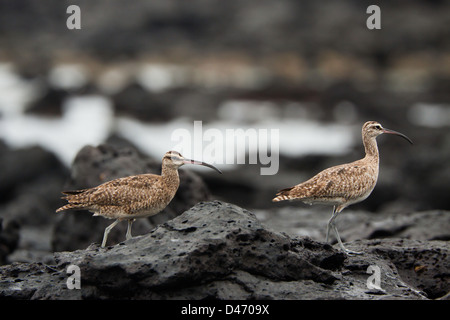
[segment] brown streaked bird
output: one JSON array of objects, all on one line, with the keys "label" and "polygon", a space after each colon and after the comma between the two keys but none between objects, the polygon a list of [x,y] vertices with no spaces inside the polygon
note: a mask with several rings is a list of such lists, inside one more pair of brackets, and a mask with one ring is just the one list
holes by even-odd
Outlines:
[{"label": "brown streaked bird", "polygon": [[333,211],[332,216],[327,225],[326,241],[328,242],[330,230],[333,229],[337,240],[341,249],[348,254],[362,254],[359,252],[352,251],[344,247],[335,224],[335,220],[339,213],[349,205],[363,201],[370,195],[376,184],[378,178],[379,166],[379,156],[376,137],[384,133],[397,135],[402,137],[412,144],[411,140],[403,134],[389,129],[383,128],[381,124],[375,121],[367,121],[362,128],[362,138],[365,149],[365,158],[349,163],[331,167],[322,171],[306,181],[293,187],[280,190],[272,201],[276,202],[287,200],[299,200],[307,204],[318,204],[333,205]]},{"label": "brown streaked bird", "polygon": [[70,209],[87,210],[94,212],[94,216],[101,216],[111,219],[116,219],[113,223],[106,228],[103,236],[102,247],[105,247],[108,235],[112,228],[121,220],[128,220],[128,227],[126,235],[127,240],[131,238],[131,228],[132,224],[136,218],[142,218],[154,215],[160,212],[168,205],[175,195],[180,183],[178,172],[178,168],[185,164],[203,165],[222,173],[220,170],[209,164],[199,161],[184,158],[179,152],[173,151],[169,151],[163,156],[161,175],[149,174],[141,174],[117,179],[106,182],[96,187],[87,189],[72,191],[64,191],[65,196],[61,198],[68,200],[68,204],[63,206],[55,211],[58,212]]}]

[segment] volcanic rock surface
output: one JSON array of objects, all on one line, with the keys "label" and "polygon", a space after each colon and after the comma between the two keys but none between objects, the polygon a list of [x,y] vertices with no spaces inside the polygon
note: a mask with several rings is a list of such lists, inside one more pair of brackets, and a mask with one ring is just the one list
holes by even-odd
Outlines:
[{"label": "volcanic rock surface", "polygon": [[[10,298],[37,299],[195,299],[215,298],[220,299],[422,299],[443,297],[449,290],[449,249],[447,243],[439,240],[429,241],[401,239],[389,239],[363,240],[350,243],[350,247],[365,252],[364,255],[350,257],[329,245],[306,237],[293,237],[270,229],[260,222],[254,214],[235,205],[218,201],[200,203],[177,217],[158,226],[146,234],[103,249],[96,243],[83,250],[55,253],[55,262],[51,265],[40,263],[15,263],[1,267],[0,296]],[[67,269],[71,264],[80,267],[81,290],[68,290],[67,285]],[[367,271],[370,266],[380,269],[380,288],[369,288],[367,284],[371,273]]]}]

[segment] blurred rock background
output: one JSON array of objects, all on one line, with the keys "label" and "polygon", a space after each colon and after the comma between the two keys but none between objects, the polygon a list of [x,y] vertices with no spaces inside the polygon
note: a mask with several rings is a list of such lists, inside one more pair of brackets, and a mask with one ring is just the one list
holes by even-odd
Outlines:
[{"label": "blurred rock background", "polygon": [[[321,206],[312,208],[297,204],[272,204],[270,200],[277,190],[299,183],[326,167],[358,159],[364,154],[359,131],[366,120],[378,120],[386,127],[407,134],[414,142],[413,147],[396,137],[382,137],[378,139],[381,156],[379,183],[370,198],[348,210],[349,219],[364,210],[363,216],[405,215],[405,219],[419,225],[433,217],[430,210],[450,210],[450,3],[446,1],[383,1],[378,3],[381,9],[381,30],[369,30],[366,26],[368,1],[250,0],[208,1],[200,0],[64,1],[0,0],[0,216],[4,228],[0,228],[0,262],[52,260],[51,252],[85,247],[92,241],[98,241],[107,222],[83,213],[54,214],[62,189],[88,187],[119,176],[147,172],[158,172],[161,156],[175,144],[170,140],[173,131],[179,128],[192,129],[194,120],[202,120],[205,128],[274,128],[280,131],[279,171],[276,175],[260,176],[261,164],[217,165],[225,172],[221,175],[185,166],[186,186],[196,185],[194,195],[191,188],[180,188],[180,197],[160,220],[141,222],[135,233],[145,233],[154,225],[182,212],[200,200],[221,199],[258,212],[257,217],[277,228],[323,240],[324,232],[317,234],[317,226],[305,232],[305,221],[297,225],[299,211],[317,212],[317,223],[324,228],[330,210]],[[447,211],[439,211],[436,222],[439,230],[428,238],[447,240],[450,221]],[[67,30],[68,5],[78,5],[81,10],[81,30]],[[397,232],[391,230],[387,234],[409,236],[396,220]],[[74,219],[82,219],[86,229],[81,235]],[[370,238],[377,232],[364,229],[362,236]],[[111,238],[120,241],[124,235],[124,229]],[[356,233],[349,233],[346,239],[353,239]]]}]

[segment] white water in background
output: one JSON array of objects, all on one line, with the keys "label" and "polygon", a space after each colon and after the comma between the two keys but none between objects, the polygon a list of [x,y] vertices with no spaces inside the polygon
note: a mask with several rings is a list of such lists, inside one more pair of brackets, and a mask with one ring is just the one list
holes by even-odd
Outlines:
[{"label": "white water in background", "polygon": [[437,128],[446,126],[450,126],[450,105],[446,104],[415,103],[410,109],[408,113],[408,117],[411,122],[417,125],[428,127]]},{"label": "white water in background", "polygon": [[77,152],[84,146],[88,144],[96,145],[108,138],[113,119],[113,113],[109,100],[101,96],[93,96],[74,97],[66,100],[63,106],[64,110],[63,117],[59,119],[43,117],[21,113],[10,116],[5,115],[0,120],[0,138],[4,140],[10,147],[19,148],[26,147],[32,145],[39,145],[55,153],[66,165],[70,165]]},{"label": "white water in background", "polygon": [[[279,120],[273,119],[247,125],[239,124],[228,121],[214,121],[202,125],[203,133],[209,129],[215,129],[221,132],[224,138],[227,129],[235,129],[240,128],[244,130],[253,129],[257,132],[261,129],[267,129],[269,136],[271,129],[279,129],[279,153],[290,156],[296,156],[310,154],[344,154],[353,146],[354,140],[353,130],[347,126],[335,125],[324,125],[316,122],[300,120]],[[194,138],[193,130],[194,126],[193,122],[181,119],[158,125],[143,123],[135,119],[118,118],[117,132],[132,142],[140,149],[158,159],[166,152],[172,149],[182,152],[188,158],[193,158],[214,164],[221,169],[231,169],[230,165],[226,165],[224,160],[211,158],[206,154],[201,158],[196,154],[192,145],[180,145],[170,139],[175,129],[187,129]],[[236,144],[232,141],[224,141],[225,153],[231,148],[236,149]],[[203,151],[210,142],[203,141]],[[249,163],[247,158],[244,163]],[[271,137],[267,137],[269,142]],[[179,148],[174,148],[177,144]],[[256,137],[260,139],[264,137]]]},{"label": "white water in background", "polygon": [[[57,119],[25,114],[15,115],[14,117],[4,116],[0,119],[0,138],[12,147],[19,148],[34,145],[39,145],[55,153],[69,167],[77,152],[85,145],[97,145],[103,142],[114,132],[129,140],[145,153],[157,159],[162,158],[163,154],[179,143],[170,140],[174,130],[182,128],[193,131],[193,122],[181,119],[162,124],[148,124],[135,119],[121,117],[114,119],[111,105],[106,98],[98,96],[72,97],[65,104],[63,116]],[[325,126],[318,123],[299,120],[286,120],[284,121],[271,121],[256,123],[249,126],[237,126],[243,129],[279,129],[280,140],[279,145],[280,154],[295,156],[309,154],[338,154],[347,152],[353,144],[353,135],[350,129],[340,126]],[[232,122],[224,121],[216,121],[203,126],[203,131],[213,128],[220,130],[225,137],[225,129],[237,128]],[[214,159],[203,158],[198,160],[214,163]],[[185,153],[185,157],[193,157],[193,154]],[[220,169],[225,169],[230,166],[222,165]],[[182,150],[188,150],[186,145]]]},{"label": "white water in background", "polygon": [[[4,140],[10,147],[20,148],[32,145],[39,145],[53,152],[69,167],[78,151],[85,145],[97,145],[104,142],[113,132],[129,140],[145,153],[157,159],[162,158],[163,154],[179,143],[171,141],[172,131],[182,128],[192,131],[194,126],[193,121],[182,118],[161,124],[145,123],[135,119],[123,117],[115,117],[111,101],[107,96],[97,95],[71,96],[63,102],[63,114],[61,118],[47,117],[24,113],[25,105],[39,96],[39,86],[33,82],[20,79],[9,64],[0,64],[0,139]],[[355,128],[347,125],[325,125],[310,120],[294,119],[281,119],[276,116],[276,106],[269,103],[250,101],[227,101],[219,110],[219,120],[203,124],[203,131],[214,128],[224,133],[226,129],[279,129],[279,153],[291,156],[310,154],[341,154],[347,152],[355,142]],[[53,80],[61,76],[62,71],[59,69],[50,73]],[[196,159],[214,163],[215,159]],[[221,169],[228,169],[230,165],[221,165]],[[242,114],[236,118],[238,110]],[[238,121],[243,118],[250,121]],[[185,154],[187,158],[192,154]],[[83,80],[81,74],[79,81]]]}]

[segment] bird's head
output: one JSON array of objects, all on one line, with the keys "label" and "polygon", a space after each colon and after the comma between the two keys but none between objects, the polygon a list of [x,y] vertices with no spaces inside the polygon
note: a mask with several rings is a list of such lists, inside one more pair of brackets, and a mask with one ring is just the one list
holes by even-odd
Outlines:
[{"label": "bird's head", "polygon": [[362,135],[371,138],[375,138],[380,135],[384,133],[397,135],[405,139],[410,143],[412,144],[412,141],[405,135],[396,131],[395,131],[381,127],[383,126],[378,122],[374,121],[369,121],[364,124],[362,128]]},{"label": "bird's head", "polygon": [[184,158],[179,152],[175,151],[169,151],[164,155],[163,160],[163,164],[167,166],[176,168],[177,169],[183,165],[186,164],[202,165],[213,169],[220,173],[222,173],[220,170],[213,166],[207,163],[200,161],[188,159]]}]

